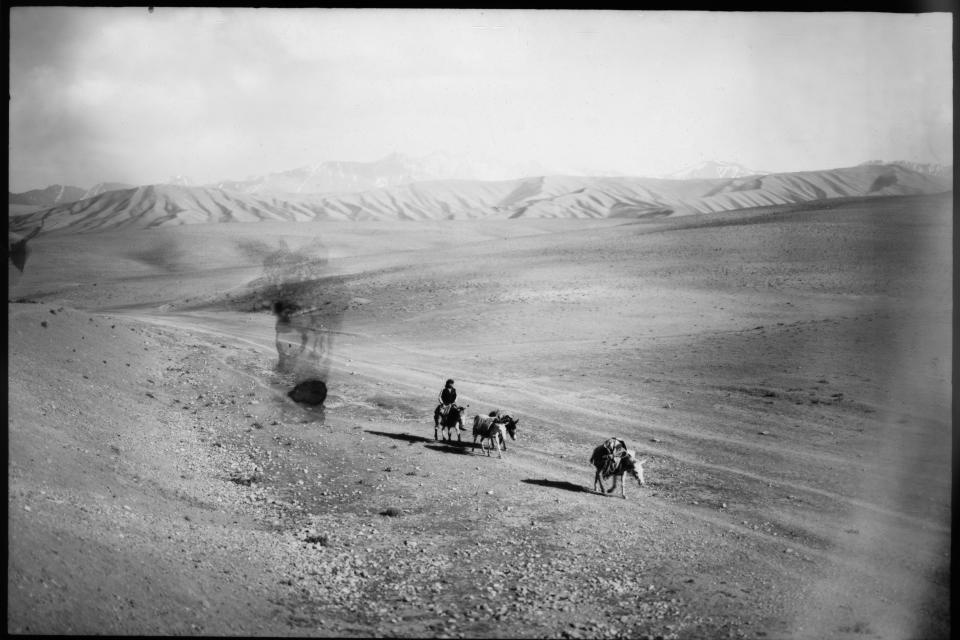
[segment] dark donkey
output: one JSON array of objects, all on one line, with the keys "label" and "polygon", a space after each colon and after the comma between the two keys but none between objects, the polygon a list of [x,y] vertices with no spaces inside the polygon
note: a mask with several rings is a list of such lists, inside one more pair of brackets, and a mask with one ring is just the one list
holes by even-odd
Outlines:
[{"label": "dark donkey", "polygon": [[452,441],[452,436],[451,429],[457,428],[458,441],[461,441],[461,437],[460,432],[464,430],[462,416],[468,407],[460,407],[456,405],[450,405],[449,409],[444,414],[438,405],[434,413],[435,427],[435,440],[439,440],[438,433],[441,429],[448,431],[444,439]]},{"label": "dark donkey", "polygon": [[[594,492],[599,484],[601,493],[613,493],[619,479],[621,491],[621,497],[625,498],[624,484],[623,477],[625,473],[634,477],[640,486],[644,485],[643,465],[646,459],[637,459],[634,451],[626,449],[625,441],[615,438],[611,438],[595,448],[591,456],[590,461],[596,468]],[[608,490],[604,487],[603,478],[613,477],[613,482]]]}]

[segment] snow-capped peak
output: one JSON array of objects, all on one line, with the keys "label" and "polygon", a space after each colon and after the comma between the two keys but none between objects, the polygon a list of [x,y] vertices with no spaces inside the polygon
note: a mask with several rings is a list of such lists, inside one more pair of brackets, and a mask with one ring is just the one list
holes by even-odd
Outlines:
[{"label": "snow-capped peak", "polygon": [[664,178],[673,179],[728,179],[765,174],[769,172],[753,170],[736,163],[731,162],[707,160],[690,167],[661,176]]}]

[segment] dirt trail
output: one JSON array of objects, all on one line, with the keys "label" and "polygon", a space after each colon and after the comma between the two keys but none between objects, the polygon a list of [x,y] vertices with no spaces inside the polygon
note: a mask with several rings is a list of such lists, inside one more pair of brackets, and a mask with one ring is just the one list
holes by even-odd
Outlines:
[{"label": "dirt trail", "polygon": [[[847,577],[855,575],[876,585],[903,584],[914,559],[901,567],[891,559],[913,557],[909,550],[921,540],[930,541],[920,546],[935,548],[950,529],[934,521],[919,527],[910,514],[855,497],[858,486],[806,473],[803,483],[771,466],[757,473],[741,462],[716,463],[702,458],[712,444],[742,450],[749,456],[773,457],[780,452],[776,445],[698,433],[680,434],[670,427],[648,428],[652,417],[630,410],[634,403],[616,398],[602,401],[559,386],[538,385],[537,391],[490,383],[481,386],[488,400],[465,396],[478,413],[497,407],[522,408],[521,441],[512,446],[495,470],[498,485],[517,483],[524,501],[516,506],[519,512],[537,514],[551,493],[563,492],[553,500],[574,501],[575,509],[592,505],[590,485],[592,471],[583,454],[593,442],[615,434],[654,434],[659,437],[636,438],[635,443],[651,461],[648,465],[649,488],[628,490],[644,498],[643,518],[646,523],[669,517],[655,526],[679,528],[711,538],[730,536],[764,548],[787,541],[786,553],[795,554],[809,563],[833,567]],[[355,343],[338,344],[331,384],[332,398],[340,398],[340,409],[362,406],[376,412],[378,404],[360,401],[365,386],[382,387],[388,379],[390,391],[381,398],[406,406],[401,423],[414,422],[410,439],[422,437],[427,451],[457,455],[461,448],[430,444],[428,385],[437,377],[431,374],[429,352],[354,333]],[[264,357],[272,352],[268,317],[252,319],[219,314],[202,317],[192,314],[143,319],[171,328],[204,332],[212,341],[253,347]],[[858,512],[858,528],[871,531],[885,530],[886,536],[871,538],[872,554],[850,554],[842,540],[862,535],[838,534],[851,512]],[[833,469],[852,455],[808,451],[792,453],[792,460],[809,470],[811,461]],[[749,503],[767,504],[776,495],[789,495],[785,501],[806,514],[801,518],[768,506],[750,508]],[[711,477],[710,485],[729,488],[720,494],[703,495],[704,478],[683,490],[683,478],[691,475]],[[432,474],[454,475],[459,465],[444,465],[449,454],[431,462]],[[804,598],[816,580],[798,582],[796,598]],[[472,493],[481,509],[484,481],[477,479]],[[389,438],[389,424],[365,432]],[[662,447],[664,437],[674,441],[675,447]],[[335,421],[336,412],[328,411],[328,420]],[[309,432],[299,438],[312,443]],[[876,618],[870,629],[880,628]]]}]

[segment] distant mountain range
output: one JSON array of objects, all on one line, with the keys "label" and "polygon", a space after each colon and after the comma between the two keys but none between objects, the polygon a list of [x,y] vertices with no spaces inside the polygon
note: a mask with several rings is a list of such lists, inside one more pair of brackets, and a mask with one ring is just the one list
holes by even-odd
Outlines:
[{"label": "distant mountain range", "polygon": [[[481,180],[503,180],[536,175],[551,175],[563,172],[534,163],[505,164],[458,155],[438,152],[417,158],[395,153],[373,162],[331,161],[239,180],[227,180],[198,186],[188,177],[177,174],[161,184],[191,187],[199,186],[265,195],[349,193],[410,184],[418,182],[454,179]],[[18,206],[11,209],[11,213],[24,213],[88,198],[110,190],[131,189],[138,185],[115,183],[102,183],[88,189],[72,186],[55,185],[22,193],[9,193],[9,204]]]},{"label": "distant mountain range", "polygon": [[876,165],[891,164],[929,175],[949,177],[947,176],[952,176],[953,170],[953,165],[948,165],[929,163],[922,163],[903,161],[894,161],[887,163],[881,160],[871,160],[862,164],[867,165]]},{"label": "distant mountain range", "polygon": [[833,198],[938,193],[952,190],[952,177],[923,173],[899,164],[871,164],[821,171],[750,175],[737,177],[672,179],[656,178],[545,176],[496,181],[464,180],[432,180],[343,193],[247,192],[231,187],[191,187],[168,184],[119,189],[10,218],[10,231],[26,231],[42,224],[44,232],[57,231],[84,232],[128,228],[148,228],[166,225],[263,221],[368,220],[551,217],[601,218],[606,217],[648,218],[717,212],[753,207],[809,202]]},{"label": "distant mountain range", "polygon": [[[240,180],[227,180],[199,186],[185,176],[177,175],[161,184],[191,187],[200,186],[262,195],[287,196],[291,194],[343,194],[443,180],[467,180],[500,181],[539,176],[631,177],[618,172],[604,171],[560,170],[533,163],[507,165],[488,160],[437,152],[420,158],[415,158],[395,153],[373,162],[332,161]],[[89,198],[112,190],[131,189],[138,185],[110,182],[98,184],[88,189],[73,186],[55,185],[22,193],[9,193],[10,213],[24,213]],[[710,160],[659,177],[672,180],[717,179],[733,179],[772,173],[748,168],[736,163]],[[876,160],[862,163],[866,165],[892,164],[930,175],[952,176],[952,166],[895,161],[888,163]]]},{"label": "distant mountain range", "polygon": [[19,193],[9,192],[9,205],[20,205],[35,209],[48,208],[56,205],[78,201],[95,196],[108,191],[133,188],[134,185],[122,183],[100,183],[88,189],[73,186],[55,185],[40,189]]},{"label": "distant mountain range", "polygon": [[492,162],[437,152],[420,158],[414,158],[396,153],[374,162],[331,161],[237,181],[226,181],[208,185],[247,193],[264,194],[350,193],[411,184],[419,182],[454,179],[483,180],[502,180],[535,175],[545,175],[557,172],[534,163],[500,166]]},{"label": "distant mountain range", "polygon": [[78,187],[59,185],[52,185],[42,189],[38,189],[20,193],[9,193],[9,204],[27,205],[48,207],[63,203],[76,201],[85,198],[87,191]]},{"label": "distant mountain range", "polygon": [[710,161],[704,161],[692,167],[662,176],[668,179],[702,179],[735,178],[767,174],[771,172],[753,170],[732,162]]}]

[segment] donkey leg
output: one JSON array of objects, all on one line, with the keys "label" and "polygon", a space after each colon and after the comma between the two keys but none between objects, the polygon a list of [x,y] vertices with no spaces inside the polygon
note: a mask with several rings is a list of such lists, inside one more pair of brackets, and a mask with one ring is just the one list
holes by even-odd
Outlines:
[{"label": "donkey leg", "polygon": [[597,470],[595,475],[594,490],[596,492],[597,485],[599,485],[601,493],[605,493],[605,489],[603,483],[600,472],[601,471]]}]

